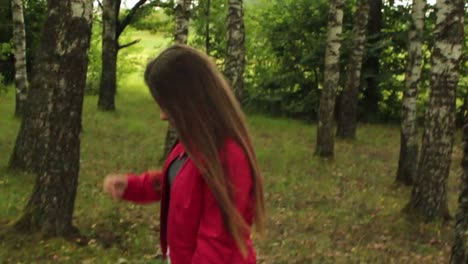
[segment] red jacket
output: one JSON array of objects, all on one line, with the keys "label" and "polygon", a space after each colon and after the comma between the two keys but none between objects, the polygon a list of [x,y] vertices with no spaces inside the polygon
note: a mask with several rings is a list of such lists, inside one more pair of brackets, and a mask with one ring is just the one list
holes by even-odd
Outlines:
[{"label": "red jacket", "polygon": [[[171,264],[251,264],[257,262],[250,235],[246,237],[248,245],[248,257],[244,259],[233,239],[224,227],[221,211],[211,191],[205,182],[200,172],[189,157],[178,173],[170,190],[166,178],[168,167],[174,159],[182,157],[185,152],[184,147],[179,143],[174,148],[166,161],[162,172],[146,172],[139,176],[131,174],[127,175],[128,183],[123,199],[143,204],[161,200],[160,225],[160,242],[163,253],[166,257],[168,245]],[[224,167],[229,174],[234,190],[234,197],[237,208],[248,224],[252,226],[254,214],[254,197],[252,176],[249,163],[243,150],[238,144],[231,140],[227,140],[225,147],[220,156]]]}]

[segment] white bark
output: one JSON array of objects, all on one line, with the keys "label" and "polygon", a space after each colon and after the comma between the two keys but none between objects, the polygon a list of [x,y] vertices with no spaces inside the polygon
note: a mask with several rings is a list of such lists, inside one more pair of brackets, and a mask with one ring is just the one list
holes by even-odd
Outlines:
[{"label": "white bark", "polygon": [[23,0],[12,0],[13,32],[14,51],[15,61],[15,76],[16,94],[17,98],[16,103],[16,115],[22,115],[24,112],[24,108],[26,103],[28,87],[27,67],[26,58],[26,38],[24,18],[23,5]]},{"label": "white bark", "polygon": [[340,76],[339,71],[339,62],[341,43],[342,24],[343,20],[344,0],[330,0],[330,8],[328,22],[327,47],[325,57],[325,63],[324,84],[321,96],[319,112],[319,118],[317,136],[316,154],[325,157],[333,157],[334,153],[334,138],[333,131],[335,99]]},{"label": "white bark", "polygon": [[409,185],[413,183],[417,168],[418,152],[417,120],[417,97],[418,89],[422,68],[422,47],[424,22],[425,0],[413,0],[412,15],[408,37],[409,37],[409,44],[408,55],[405,78],[405,89],[403,97],[402,108],[401,135],[401,146],[398,171],[397,174],[397,182],[401,182]]},{"label": "white bark", "polygon": [[455,127],[455,107],[456,91],[459,75],[459,67],[461,59],[464,30],[463,26],[464,14],[464,0],[438,0],[436,5],[437,9],[437,17],[435,31],[435,43],[432,57],[431,78],[430,82],[431,88],[428,107],[426,114],[425,127],[418,170],[418,175],[415,180],[409,208],[428,220],[449,218],[446,189],[451,160]]}]

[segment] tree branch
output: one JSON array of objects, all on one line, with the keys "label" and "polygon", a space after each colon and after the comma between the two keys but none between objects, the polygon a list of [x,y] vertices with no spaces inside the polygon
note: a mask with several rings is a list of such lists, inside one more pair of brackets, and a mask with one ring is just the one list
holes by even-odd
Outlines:
[{"label": "tree branch", "polygon": [[122,45],[118,45],[118,50],[126,48],[136,44],[140,42],[141,40],[142,39],[138,39],[136,40],[135,40],[126,44]]},{"label": "tree branch", "polygon": [[146,3],[147,0],[139,0],[131,9],[125,17],[121,22],[118,22],[116,35],[118,40],[119,37],[127,26],[129,25],[135,15],[137,11],[142,5]]},{"label": "tree branch", "polygon": [[100,0],[96,0],[98,4],[102,11],[104,9],[101,1]]}]

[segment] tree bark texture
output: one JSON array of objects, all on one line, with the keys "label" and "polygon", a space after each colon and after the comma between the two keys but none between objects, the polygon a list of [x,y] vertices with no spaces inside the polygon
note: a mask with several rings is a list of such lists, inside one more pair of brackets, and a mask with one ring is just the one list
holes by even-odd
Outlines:
[{"label": "tree bark texture", "polygon": [[116,80],[117,60],[118,52],[117,29],[118,14],[120,6],[120,1],[116,0],[103,0],[102,17],[102,67],[99,92],[98,105],[98,110],[109,111],[115,111]]},{"label": "tree bark texture", "polygon": [[435,42],[432,56],[429,104],[426,113],[425,125],[420,160],[418,166],[418,173],[413,186],[411,198],[407,207],[407,211],[421,217],[427,221],[441,219],[445,220],[449,218],[446,189],[451,160],[455,127],[455,107],[456,91],[459,75],[459,67],[462,57],[462,47],[464,32],[463,24],[464,16],[464,0],[447,1],[443,0],[438,0],[436,4],[437,14],[435,29]]},{"label": "tree bark texture", "polygon": [[225,60],[224,73],[231,85],[238,100],[242,103],[244,91],[244,82],[243,77],[245,66],[245,33],[243,13],[243,0],[228,0],[227,30],[227,51]]},{"label": "tree bark texture", "polygon": [[174,36],[176,45],[177,44],[187,44],[189,24],[190,20],[191,12],[190,13],[191,0],[176,0],[176,4],[174,12],[175,14],[175,29]]},{"label": "tree bark texture", "polygon": [[413,0],[412,13],[408,38],[409,38],[409,44],[405,78],[405,90],[403,96],[401,119],[400,154],[396,182],[411,186],[417,172],[418,152],[417,114],[417,102],[418,86],[420,81],[422,68],[422,54],[423,34],[424,24],[425,0]]},{"label": "tree bark texture", "polygon": [[16,101],[15,116],[22,116],[24,113],[26,105],[27,94],[29,85],[28,82],[26,58],[26,38],[23,7],[23,0],[11,0],[12,7],[13,29],[14,55],[15,59],[15,75],[16,97]]},{"label": "tree bark texture", "polygon": [[327,44],[325,58],[324,84],[322,89],[319,110],[319,114],[317,130],[317,136],[316,155],[323,157],[334,157],[334,132],[333,134],[335,100],[337,88],[339,81],[339,62],[342,34],[342,25],[344,9],[344,0],[330,0],[329,5],[330,7],[328,19],[328,25]]},{"label": "tree bark texture", "polygon": [[[28,99],[28,109],[24,117],[17,140],[12,160],[14,165],[17,157],[37,158],[26,162],[33,165],[37,176],[32,195],[28,202],[23,215],[15,226],[20,229],[30,231],[38,231],[47,236],[68,235],[75,231],[72,225],[72,218],[79,171],[81,118],[87,66],[88,62],[87,51],[89,47],[93,4],[91,0],[48,0],[48,11],[41,42],[41,50],[39,64],[34,75]],[[19,151],[32,152],[34,155],[26,155]]]},{"label": "tree bark texture", "polygon": [[353,139],[356,135],[357,121],[358,99],[360,83],[361,69],[365,48],[366,37],[369,9],[369,0],[361,0],[357,2],[356,12],[354,16],[353,35],[353,41],[350,59],[348,65],[346,82],[342,93],[340,111],[337,130],[337,137],[344,138]]}]

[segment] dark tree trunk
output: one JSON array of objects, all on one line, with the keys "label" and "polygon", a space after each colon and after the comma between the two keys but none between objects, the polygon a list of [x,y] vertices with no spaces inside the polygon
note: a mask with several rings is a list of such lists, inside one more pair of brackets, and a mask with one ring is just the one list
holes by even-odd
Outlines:
[{"label": "dark tree trunk", "polygon": [[460,193],[458,201],[459,204],[456,216],[455,233],[455,238],[454,243],[452,249],[450,261],[451,264],[461,264],[468,263],[468,242],[467,238],[468,230],[468,116],[465,112],[463,132],[464,144],[464,149],[463,156],[461,164],[463,171],[461,178],[461,182]]},{"label": "dark tree trunk", "polygon": [[463,264],[468,263],[468,242],[467,238],[468,230],[468,115],[465,115],[464,122],[465,124],[463,128],[464,145],[464,149],[463,156],[461,164],[463,171],[461,178],[461,182],[460,193],[458,201],[459,204],[456,216],[455,234],[455,238],[454,243],[452,249],[450,261],[451,264]]},{"label": "dark tree trunk", "polygon": [[422,67],[422,48],[424,20],[425,0],[414,0],[413,4],[409,35],[409,48],[405,78],[405,89],[403,97],[402,112],[400,146],[400,152],[398,169],[396,178],[396,182],[411,186],[417,172],[418,152],[417,119],[417,96]]},{"label": "dark tree trunk", "polygon": [[[363,105],[366,113],[378,113],[379,109],[378,104],[381,99],[381,95],[379,87],[379,83],[378,79],[380,71],[380,65],[379,61],[381,50],[379,49],[373,49],[373,52],[368,52],[366,59],[363,65],[363,82],[364,92]],[[371,47],[375,47],[381,39],[382,21],[382,0],[369,0],[370,8],[368,26],[368,45]]]},{"label": "dark tree trunk", "polygon": [[245,66],[245,36],[243,8],[243,0],[228,0],[227,30],[227,49],[225,61],[224,72],[227,79],[230,83],[238,100],[242,103],[244,91],[244,82],[243,77]]},{"label": "dark tree trunk", "polygon": [[[102,66],[99,92],[98,109],[105,111],[113,111],[116,109],[115,102],[115,98],[117,90],[117,70],[118,54],[119,50],[133,45],[139,42],[141,40],[137,40],[121,45],[119,43],[119,38],[125,29],[132,21],[135,15],[138,11],[148,0],[140,0],[133,6],[125,17],[120,22],[119,17],[121,0],[103,0],[103,5],[102,22],[103,26],[102,37]],[[160,4],[160,1],[155,1],[154,4]]]},{"label": "dark tree trunk", "polygon": [[459,75],[459,67],[462,57],[462,49],[464,30],[463,26],[464,12],[464,0],[447,1],[439,0],[436,5],[437,11],[437,19],[435,27],[435,43],[432,55],[429,104],[426,113],[425,126],[421,151],[421,156],[418,166],[418,174],[414,182],[411,198],[406,208],[407,212],[421,217],[427,221],[450,218],[448,209],[446,189],[451,160],[455,127],[455,107],[456,91]]},{"label": "dark tree trunk", "polygon": [[[188,36],[188,29],[190,18],[190,10],[191,0],[177,0],[175,10],[175,23],[174,40],[176,44],[186,44]],[[165,160],[169,154],[176,142],[178,137],[177,136],[175,128],[169,124],[167,131],[166,136],[163,153],[162,160]]]},{"label": "dark tree trunk", "polygon": [[[88,60],[87,55],[91,33],[92,0],[49,0],[48,5],[48,13],[42,37],[39,65],[36,70],[28,99],[28,112],[24,117],[17,141],[14,155],[24,156],[18,150],[28,151],[26,143],[33,142],[31,151],[38,160],[29,161],[36,169],[37,177],[32,195],[25,209],[24,214],[15,226],[24,231],[38,231],[47,236],[68,235],[76,231],[72,225],[72,221],[79,169],[80,151],[80,133],[83,98]],[[33,130],[24,131],[29,128]]]},{"label": "dark tree trunk", "polygon": [[98,105],[98,109],[105,111],[111,111],[115,110],[116,81],[117,59],[118,53],[117,30],[118,9],[120,8],[120,1],[116,0],[103,0],[102,17],[102,23],[103,27],[102,32],[102,67],[99,92]]},{"label": "dark tree trunk", "polygon": [[358,100],[360,81],[362,61],[364,55],[366,36],[369,8],[368,0],[361,0],[357,2],[356,12],[354,16],[353,35],[353,42],[351,52],[351,56],[348,65],[346,82],[342,94],[340,112],[337,129],[337,137],[343,138],[354,139],[356,135],[357,121]]},{"label": "dark tree trunk", "polygon": [[325,59],[324,86],[321,94],[317,132],[316,155],[323,157],[334,157],[334,135],[333,130],[335,101],[337,88],[339,81],[339,58],[340,56],[342,25],[344,9],[344,0],[331,0],[329,6],[327,44]]}]

